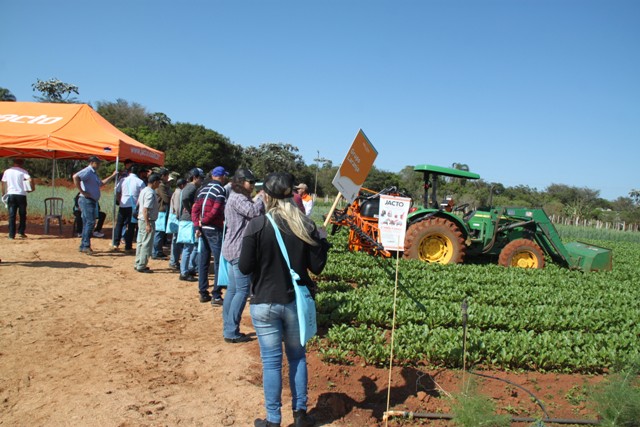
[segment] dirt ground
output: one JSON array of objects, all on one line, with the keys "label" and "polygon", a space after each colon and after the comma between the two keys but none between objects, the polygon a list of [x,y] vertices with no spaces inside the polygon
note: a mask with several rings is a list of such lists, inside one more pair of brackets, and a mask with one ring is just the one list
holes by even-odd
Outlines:
[{"label": "dirt ground", "polygon": [[[26,239],[7,240],[6,215],[0,224],[0,426],[252,426],[255,418],[264,416],[259,349],[246,307],[242,329],[254,338],[249,344],[227,344],[222,339],[221,309],[198,301],[197,283],[181,282],[165,261],[150,261],[153,274],[140,274],[133,270],[133,256],[108,251],[111,228],[105,226],[106,238],[91,240],[95,253],[92,257],[78,252],[79,239],[71,236],[71,225],[65,225],[63,235],[43,235],[43,226],[30,218]],[[357,363],[351,366],[325,365],[318,357],[317,349],[309,349],[309,408],[324,426],[384,426],[389,372]],[[395,368],[391,376],[391,409],[424,413],[449,412],[452,401],[446,396],[459,390],[461,371]],[[596,418],[585,402],[585,387],[602,379],[598,376],[500,372],[484,372],[522,385],[543,401],[551,418]],[[493,399],[501,412],[524,417],[541,417],[543,413],[524,390],[500,381],[480,379],[481,390]],[[290,397],[285,385],[283,397],[283,427],[292,423]],[[391,418],[389,426],[427,425],[426,421]],[[452,425],[451,421],[429,421],[432,426]]]}]

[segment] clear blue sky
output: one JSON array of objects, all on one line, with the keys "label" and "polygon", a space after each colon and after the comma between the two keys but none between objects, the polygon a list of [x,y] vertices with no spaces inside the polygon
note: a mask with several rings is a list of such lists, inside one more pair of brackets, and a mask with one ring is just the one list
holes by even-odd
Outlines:
[{"label": "clear blue sky", "polygon": [[82,102],[125,100],[143,105],[150,112],[164,112],[175,122],[197,123],[219,132],[244,147],[270,142],[295,144],[308,164],[318,153],[338,165],[361,127],[379,152],[376,167],[398,173],[405,165],[466,163],[487,181],[545,189],[549,184],[557,183],[600,190],[600,196],[612,200],[639,186],[638,165],[640,149],[640,0],[429,0],[217,1],[115,0],[107,1],[3,1],[0,31],[0,87],[8,88],[21,101],[33,101],[32,83],[55,77],[78,86]]}]

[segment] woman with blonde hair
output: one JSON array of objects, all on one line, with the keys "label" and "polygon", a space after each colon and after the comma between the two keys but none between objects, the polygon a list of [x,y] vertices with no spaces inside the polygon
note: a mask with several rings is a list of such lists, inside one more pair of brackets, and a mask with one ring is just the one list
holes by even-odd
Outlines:
[{"label": "woman with blonde hair", "polygon": [[[281,425],[281,408],[283,343],[288,361],[294,423],[295,427],[309,427],[315,425],[315,419],[307,414],[307,369],[305,348],[301,343],[295,296],[289,267],[279,246],[273,225],[265,215],[251,220],[244,235],[238,268],[252,277],[250,314],[258,339],[263,367],[263,386],[265,399],[266,419],[257,419],[254,425],[258,427],[276,427]],[[319,275],[326,264],[329,245],[326,239],[326,232],[317,229],[314,222],[303,214],[292,199],[294,182],[293,175],[286,173],[272,173],[267,176],[264,183],[264,195],[267,213],[272,217],[282,236],[291,267],[300,277],[298,284],[305,286],[315,295],[315,284],[310,277],[308,271]]]}]

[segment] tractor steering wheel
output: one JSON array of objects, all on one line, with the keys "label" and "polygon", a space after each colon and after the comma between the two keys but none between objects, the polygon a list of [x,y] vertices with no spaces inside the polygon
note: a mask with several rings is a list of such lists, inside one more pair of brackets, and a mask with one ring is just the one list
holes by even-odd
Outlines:
[{"label": "tractor steering wheel", "polygon": [[465,215],[467,211],[468,206],[469,208],[469,203],[466,203],[455,207],[453,210],[455,212],[462,211]]}]

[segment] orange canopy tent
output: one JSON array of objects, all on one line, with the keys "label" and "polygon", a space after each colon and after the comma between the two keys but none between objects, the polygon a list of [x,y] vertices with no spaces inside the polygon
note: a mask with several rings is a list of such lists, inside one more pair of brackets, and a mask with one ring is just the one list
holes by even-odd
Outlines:
[{"label": "orange canopy tent", "polygon": [[95,154],[104,160],[113,161],[129,159],[137,163],[159,165],[164,165],[164,153],[149,147],[124,134],[86,104],[41,103],[27,102],[0,102],[0,157],[42,158],[49,159],[86,159]]}]

